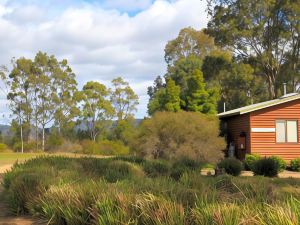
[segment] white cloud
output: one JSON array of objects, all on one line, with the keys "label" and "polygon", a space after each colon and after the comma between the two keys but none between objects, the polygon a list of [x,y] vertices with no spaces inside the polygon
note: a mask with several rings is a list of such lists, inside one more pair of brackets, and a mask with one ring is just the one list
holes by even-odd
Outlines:
[{"label": "white cloud", "polygon": [[[176,37],[181,28],[191,26],[197,29],[205,27],[207,23],[207,19],[205,11],[206,2],[197,0],[178,0],[174,1],[160,0],[153,1],[147,0],[107,0],[98,4],[94,2],[90,3],[73,4],[68,0],[67,6],[58,10],[54,13],[46,10],[45,4],[39,4],[40,1],[28,2],[21,4],[9,4],[10,1],[0,1],[0,64],[7,64],[12,57],[32,57],[39,50],[54,54],[58,59],[67,58],[78,78],[80,87],[88,80],[97,80],[108,84],[111,79],[117,76],[123,76],[132,86],[139,95],[141,103],[136,117],[142,117],[146,115],[147,95],[147,86],[151,85],[155,77],[165,73],[166,67],[164,60],[164,47],[167,41]],[[123,11],[132,9],[144,9],[133,16]]]}]

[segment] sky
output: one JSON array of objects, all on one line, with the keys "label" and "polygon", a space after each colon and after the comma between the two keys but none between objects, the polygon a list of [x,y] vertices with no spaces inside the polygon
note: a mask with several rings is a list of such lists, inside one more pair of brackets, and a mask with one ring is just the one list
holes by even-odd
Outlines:
[{"label": "sky", "polygon": [[[147,106],[148,100],[147,87],[151,85],[156,76],[166,74],[166,64],[164,60],[164,47],[169,40],[174,39],[182,28],[190,26],[198,30],[207,26],[206,0],[62,0],[0,0],[0,64],[9,66],[10,60],[14,57],[18,58],[22,56],[32,58],[39,51],[46,52],[50,55],[55,55],[58,60],[67,59],[77,78],[80,88],[88,81],[92,80],[97,81],[109,86],[112,79],[119,76],[124,78],[138,95],[140,104],[136,113],[136,118],[142,118],[147,115]],[[5,95],[0,100],[0,113],[5,115],[0,122],[8,119],[8,111],[5,105]]]}]

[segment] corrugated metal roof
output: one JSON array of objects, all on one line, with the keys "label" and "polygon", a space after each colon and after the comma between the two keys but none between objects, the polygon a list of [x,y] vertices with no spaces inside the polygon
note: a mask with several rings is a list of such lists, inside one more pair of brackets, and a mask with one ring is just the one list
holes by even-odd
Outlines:
[{"label": "corrugated metal roof", "polygon": [[288,102],[295,100],[300,99],[300,94],[298,93],[290,93],[292,94],[288,94],[277,99],[272,100],[254,104],[239,108],[225,112],[218,114],[219,118],[223,118],[236,115],[240,115],[255,111],[273,106]]}]

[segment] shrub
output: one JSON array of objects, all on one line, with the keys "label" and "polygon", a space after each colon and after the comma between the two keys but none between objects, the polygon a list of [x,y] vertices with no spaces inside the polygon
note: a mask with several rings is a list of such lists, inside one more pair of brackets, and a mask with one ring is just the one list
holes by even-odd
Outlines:
[{"label": "shrub", "polygon": [[197,169],[200,168],[200,163],[199,163],[194,160],[185,157],[175,161],[175,162],[172,166],[170,175],[173,179],[178,180],[179,180],[184,173],[188,171],[192,171]]},{"label": "shrub", "polygon": [[278,163],[273,159],[271,158],[264,158],[255,162],[253,168],[254,175],[261,175],[270,177],[274,177],[278,175],[279,167]]},{"label": "shrub", "polygon": [[99,147],[99,153],[97,152],[96,154],[111,155],[128,155],[129,153],[129,148],[122,143],[121,142],[106,140],[102,140],[104,141],[100,141],[98,145]]},{"label": "shrub", "polygon": [[11,151],[7,145],[3,143],[0,143],[0,153],[8,152],[12,152]]},{"label": "shrub", "polygon": [[232,158],[225,158],[227,159],[223,159],[218,165],[219,168],[224,169],[226,173],[231,175],[236,176],[240,175],[240,174],[242,170],[242,164],[238,159]]},{"label": "shrub", "polygon": [[286,161],[282,158],[278,156],[271,156],[270,158],[274,160],[277,164],[280,172],[284,171],[286,169],[287,165]]},{"label": "shrub", "polygon": [[48,150],[52,150],[57,148],[64,144],[64,138],[61,136],[63,135],[61,135],[56,132],[52,132],[49,136],[46,142],[46,146]]},{"label": "shrub", "polygon": [[261,156],[257,154],[246,154],[245,159],[245,168],[248,170],[253,170],[253,167],[254,163],[260,159],[261,159]]},{"label": "shrub", "polygon": [[[29,152],[36,151],[36,143],[32,141],[28,142],[24,142],[23,144],[23,148],[24,152]],[[21,152],[21,142],[15,142],[13,146],[13,149],[18,152]]]},{"label": "shrub", "polygon": [[129,148],[120,142],[111,141],[107,140],[103,140],[99,142],[95,142],[90,140],[85,140],[81,142],[81,144],[83,148],[83,153],[87,154],[91,154],[110,155],[125,155],[129,154]]},{"label": "shrub", "polygon": [[215,117],[193,112],[178,112],[174,113],[170,112],[158,112],[150,119],[145,119],[140,126],[135,147],[137,152],[144,156],[152,158],[175,159],[182,157],[187,157],[198,161],[213,162],[217,162],[223,155],[222,151],[225,147],[224,138],[219,136],[219,122]]},{"label": "shrub", "polygon": [[143,169],[146,174],[150,177],[164,176],[168,174],[169,170],[169,167],[167,163],[163,161],[148,161],[144,163],[143,164]]},{"label": "shrub", "polygon": [[291,168],[293,171],[297,171],[300,172],[300,157],[292,160],[291,160],[290,164]]}]

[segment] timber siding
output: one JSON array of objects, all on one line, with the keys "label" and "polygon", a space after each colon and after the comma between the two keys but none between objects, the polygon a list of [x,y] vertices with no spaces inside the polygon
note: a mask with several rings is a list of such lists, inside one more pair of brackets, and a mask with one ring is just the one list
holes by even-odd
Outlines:
[{"label": "timber siding", "polygon": [[300,127],[300,99],[274,106],[267,108],[258,110],[250,113],[250,120],[251,128],[275,128],[276,124],[276,120],[287,120],[285,119],[297,120],[298,124],[298,143],[276,143],[276,132],[269,132],[263,133],[251,132],[250,138],[251,148],[251,153],[256,153],[265,156],[278,155],[286,160],[290,160],[295,158],[300,157],[300,137],[299,133]]},{"label": "timber siding", "polygon": [[[231,117],[226,121],[227,123],[228,137],[228,142],[234,141],[235,145],[235,149],[237,150],[236,154],[237,158],[242,159],[244,158],[245,154],[246,153],[250,153],[251,144],[250,141],[250,118],[249,114],[244,114],[246,115],[236,116]],[[240,137],[241,132],[245,132],[246,134],[246,143],[245,150],[238,150],[238,146],[237,146],[239,135]]]}]

